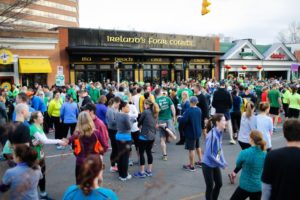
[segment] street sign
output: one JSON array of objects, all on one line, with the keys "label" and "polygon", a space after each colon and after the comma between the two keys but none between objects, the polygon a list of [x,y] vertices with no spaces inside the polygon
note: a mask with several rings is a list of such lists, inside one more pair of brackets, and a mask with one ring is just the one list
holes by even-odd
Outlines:
[{"label": "street sign", "polygon": [[57,75],[63,75],[63,66],[57,66]]},{"label": "street sign", "polygon": [[10,51],[5,49],[1,49],[0,52],[0,64],[6,65],[7,64],[11,64],[13,61],[13,55]]},{"label": "street sign", "polygon": [[64,75],[56,75],[56,86],[64,86],[65,84],[65,79]]}]

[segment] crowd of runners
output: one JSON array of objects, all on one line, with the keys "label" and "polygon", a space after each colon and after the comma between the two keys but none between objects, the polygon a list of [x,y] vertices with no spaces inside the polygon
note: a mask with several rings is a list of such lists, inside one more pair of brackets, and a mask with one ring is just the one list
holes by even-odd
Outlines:
[{"label": "crowd of runners", "polygon": [[[202,168],[206,189],[205,195],[207,200],[217,200],[222,186],[221,170],[229,167],[222,149],[223,134],[228,134],[230,145],[240,144],[241,150],[235,163],[229,163],[233,170],[228,176],[231,183],[235,184],[237,174],[241,171],[239,184],[231,198],[235,200],[246,199],[300,199],[299,187],[300,170],[300,123],[299,119],[300,103],[300,83],[272,79],[264,81],[250,80],[246,78],[216,81],[211,79],[194,80],[178,83],[165,82],[161,84],[117,82],[80,82],[60,87],[50,87],[36,84],[32,87],[13,85],[10,91],[6,88],[1,88],[0,101],[0,129],[2,149],[1,160],[7,161],[9,167],[3,176],[0,185],[0,192],[10,191],[10,199],[51,199],[46,190],[46,167],[44,145],[56,145],[57,150],[71,148],[76,158],[75,169],[75,184],[66,189],[63,199],[119,199],[112,190],[102,187],[104,165],[103,156],[110,156],[109,171],[117,174],[120,181],[126,182],[133,178],[146,178],[155,175],[154,159],[152,155],[155,139],[159,138],[162,160],[168,162],[168,142],[175,141],[178,146],[183,145],[188,152],[188,162],[181,167],[185,170],[196,172],[195,168]],[[272,150],[272,133],[280,132],[282,123],[283,134],[288,143],[286,148]],[[128,174],[128,166],[134,165],[132,157],[138,157],[139,170],[132,174]],[[54,132],[54,139],[48,138],[48,134]],[[204,140],[204,148],[200,147],[200,139]]]}]

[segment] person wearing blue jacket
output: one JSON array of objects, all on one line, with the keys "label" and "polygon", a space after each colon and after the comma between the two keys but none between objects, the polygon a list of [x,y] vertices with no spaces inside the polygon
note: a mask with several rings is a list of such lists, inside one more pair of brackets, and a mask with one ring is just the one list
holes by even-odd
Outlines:
[{"label": "person wearing blue jacket", "polygon": [[76,127],[78,115],[79,115],[79,111],[77,103],[73,101],[73,97],[71,95],[67,94],[66,97],[66,103],[65,101],[60,109],[60,119],[63,124],[63,138],[66,138],[68,134],[69,129],[71,129],[70,135],[71,133],[71,136],[74,132]]},{"label": "person wearing blue jacket", "polygon": [[195,149],[196,149],[199,160],[197,164],[201,163],[201,151],[199,143],[200,137],[202,132],[201,121],[202,114],[200,108],[196,106],[198,102],[198,98],[194,96],[192,96],[189,101],[190,101],[190,107],[186,109],[186,110],[183,114],[183,116],[179,118],[179,122],[183,127],[183,133],[185,137],[185,149],[189,150],[189,162],[191,162],[187,165],[183,165],[183,168],[190,171],[195,171]]},{"label": "person wearing blue jacket", "polygon": [[205,181],[206,185],[206,193],[205,191],[206,200],[217,200],[219,195],[220,190],[222,186],[222,177],[220,168],[225,169],[228,165],[224,157],[222,147],[222,135],[224,130],[226,126],[226,120],[224,114],[216,114],[207,122],[207,131],[209,131],[206,138],[204,156],[203,154],[202,168]]},{"label": "person wearing blue jacket", "polygon": [[31,107],[35,109],[37,111],[41,111],[39,112],[43,113],[47,111],[47,108],[42,98],[38,96],[33,95],[33,94],[34,93],[30,94],[31,103]]},{"label": "person wearing blue jacket", "polygon": [[263,136],[261,132],[257,130],[253,130],[250,134],[250,141],[251,147],[248,148],[241,151],[236,161],[236,165],[242,168],[242,172],[240,178],[239,187],[235,191],[230,200],[243,200],[248,198],[248,197],[252,200],[260,200],[261,198],[262,183],[261,180],[266,154],[266,143],[263,139]]}]

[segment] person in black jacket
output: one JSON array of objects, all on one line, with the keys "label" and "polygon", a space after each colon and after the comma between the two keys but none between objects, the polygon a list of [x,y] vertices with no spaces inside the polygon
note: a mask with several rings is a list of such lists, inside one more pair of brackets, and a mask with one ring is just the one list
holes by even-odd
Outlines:
[{"label": "person in black jacket", "polygon": [[86,90],[81,90],[79,93],[80,96],[83,100],[81,105],[80,108],[83,108],[86,104],[91,103],[93,103],[90,97],[89,95],[88,97],[88,94]]},{"label": "person in black jacket", "polygon": [[197,106],[201,109],[202,115],[201,121],[202,129],[203,129],[202,132],[205,133],[205,121],[208,120],[209,116],[209,107],[206,96],[202,93],[202,88],[199,83],[194,86],[194,93],[198,100]]},{"label": "person in black jacket", "polygon": [[226,130],[228,131],[230,138],[230,144],[236,144],[235,140],[233,138],[233,134],[232,125],[231,121],[230,110],[232,107],[232,98],[230,94],[226,89],[224,80],[223,79],[220,83],[220,87],[215,91],[213,97],[212,106],[216,109],[216,113],[220,113],[224,114],[225,117],[227,122],[226,125],[227,125]]}]

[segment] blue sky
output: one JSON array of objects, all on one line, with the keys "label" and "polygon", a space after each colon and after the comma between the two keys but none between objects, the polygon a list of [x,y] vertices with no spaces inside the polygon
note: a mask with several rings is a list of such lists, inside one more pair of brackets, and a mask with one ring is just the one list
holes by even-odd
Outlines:
[{"label": "blue sky", "polygon": [[300,22],[300,0],[211,0],[210,13],[204,16],[201,15],[202,0],[79,0],[80,20],[80,26],[87,28],[96,28],[126,30],[131,30],[151,32],[179,34],[195,35],[204,36],[212,34],[222,34],[236,39],[249,38],[254,38],[258,44],[266,44],[276,42],[276,38],[279,31],[287,28],[289,24],[295,21]]}]

